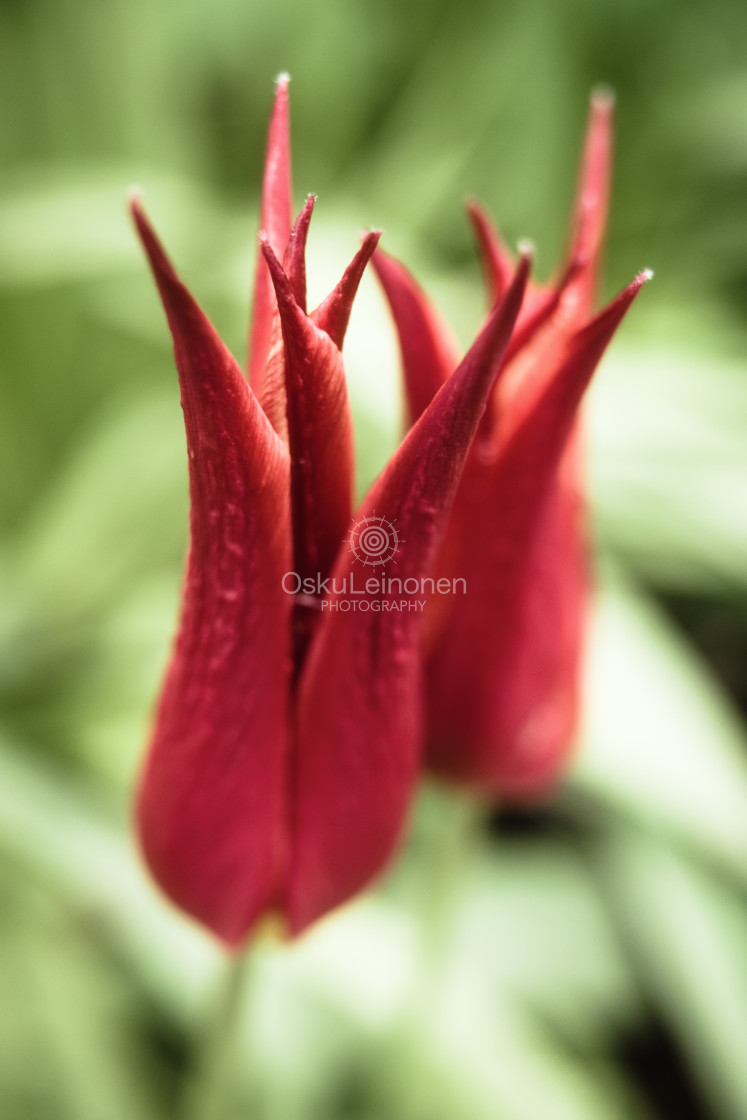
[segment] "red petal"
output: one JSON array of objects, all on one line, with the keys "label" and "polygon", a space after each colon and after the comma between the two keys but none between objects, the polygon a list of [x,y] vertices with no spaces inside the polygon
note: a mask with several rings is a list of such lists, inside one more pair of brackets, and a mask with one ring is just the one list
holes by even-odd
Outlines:
[{"label": "red petal", "polygon": [[[372,573],[347,549],[338,556],[332,593],[323,605],[321,619],[299,684],[293,860],[288,908],[291,927],[296,932],[364,887],[386,862],[397,843],[417,777],[421,743],[421,612],[387,612],[381,608],[406,599],[410,603],[425,598],[389,588],[368,597],[369,611],[342,613],[351,593],[333,593],[353,577],[359,588]],[[375,572],[379,578],[415,579],[431,576],[435,553],[464,461],[512,331],[527,280],[528,262],[524,260],[502,305],[496,309],[460,367],[445,383],[365,499],[357,521],[375,514],[394,524],[400,543],[393,557]]]},{"label": "red petal", "polygon": [[173,337],[187,434],[191,503],[191,541],[179,632],[173,658],[166,677],[139,794],[138,821],[143,850],[154,875],[174,901],[230,944],[238,944],[276,893],[284,847],[289,597],[282,591],[282,576],[290,568],[289,466],[287,452],[268,423],[240,369],[174,271],[138,204],[131,209],[162,298]]},{"label": "red petal", "polygon": [[290,282],[294,297],[300,308],[305,312],[307,296],[306,277],[306,248],[310,223],[314,208],[316,196],[309,195],[300,214],[293,227],[283,258],[283,267]]},{"label": "red petal", "polygon": [[[483,265],[489,305],[504,291],[514,271],[513,257],[485,210],[475,201],[467,204],[467,210]],[[537,330],[552,314],[559,301],[563,289],[574,270],[568,268],[559,285],[549,289],[530,282],[519,319],[507,356],[507,361],[530,341]]]},{"label": "red petal", "polygon": [[484,270],[489,302],[491,306],[501,296],[508,286],[514,273],[513,256],[503,241],[485,210],[476,201],[467,203],[466,209],[479,250]]},{"label": "red petal", "polygon": [[572,294],[577,302],[579,314],[586,317],[590,314],[595,300],[608,213],[612,171],[614,112],[614,97],[608,90],[597,90],[592,94],[584,149],[578,183],[568,258],[569,262],[579,262],[580,271],[572,286]]},{"label": "red petal", "polygon": [[372,262],[389,304],[398,334],[407,398],[407,427],[411,426],[420,416],[459,362],[459,347],[448,327],[438,314],[423,291],[406,268],[391,256],[377,249]]},{"label": "red petal", "polygon": [[329,572],[349,523],[351,511],[353,471],[352,423],[341,355],[336,345],[324,331],[318,328],[296,303],[289,281],[266,241],[262,247],[275,287],[283,333],[291,458],[293,525],[296,572],[303,577]]},{"label": "red petal", "polygon": [[347,329],[354,299],[366,266],[378,244],[382,231],[371,231],[364,236],[362,245],[343,275],[339,283],[312,314],[311,318],[318,327],[331,337],[337,347],[341,350]]},{"label": "red petal", "polygon": [[569,441],[581,397],[604,351],[648,274],[643,274],[587,326],[573,334],[559,355],[547,348],[558,343],[556,337],[534,356],[538,363],[551,362],[551,375],[533,379],[541,388],[504,433],[498,460],[485,464],[472,457],[454,508],[447,545],[448,572],[466,579],[468,592],[445,617],[428,667],[429,761],[439,772],[507,794],[536,793],[550,782],[566,749],[575,714],[580,616],[582,610],[584,576],[578,493],[573,470],[557,471],[561,456],[570,456]]},{"label": "red petal", "polygon": [[[274,106],[268,132],[262,197],[261,226],[276,254],[282,258],[291,232],[292,210],[291,159],[290,154],[288,76],[284,74],[278,77]],[[250,327],[248,372],[250,382],[257,397],[261,399],[266,365],[271,348],[273,316],[276,312],[271,283],[261,253],[256,264],[253,308]]]},{"label": "red petal", "polygon": [[[260,402],[264,411],[275,430],[288,447],[289,443],[286,390],[286,369],[281,324],[276,301],[273,295],[273,315],[270,346],[264,372]],[[305,312],[306,306],[306,273],[305,256],[308,231],[316,197],[310,194],[292,230],[284,255],[284,268],[296,301]]]},{"label": "red petal", "polygon": [[506,359],[507,363],[512,361],[516,355],[534,340],[543,326],[550,321],[564,298],[566,292],[579,274],[580,266],[575,258],[569,265],[557,285],[547,289],[535,289],[530,307],[526,302],[519,322],[513,336]]}]

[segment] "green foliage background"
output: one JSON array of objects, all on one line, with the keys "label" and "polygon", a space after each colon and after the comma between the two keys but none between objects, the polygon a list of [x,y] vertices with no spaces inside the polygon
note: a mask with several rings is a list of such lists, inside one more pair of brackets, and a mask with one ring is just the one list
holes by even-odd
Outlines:
[{"label": "green foliage background", "polygon": [[[361,225],[384,226],[387,247],[409,260],[468,343],[483,314],[478,272],[460,203],[475,194],[495,212],[510,240],[530,234],[539,246],[539,274],[548,275],[561,248],[590,87],[603,80],[618,92],[618,158],[606,276],[609,295],[645,265],[657,271],[600,372],[589,406],[593,508],[599,559],[584,731],[574,766],[553,803],[531,814],[469,806],[449,792],[429,788],[420,799],[403,859],[379,889],[289,950],[268,938],[258,946],[240,1032],[234,1103],[221,1116],[289,1120],[656,1120],[744,1120],[747,1110],[747,373],[744,367],[747,276],[747,12],[740,0],[609,0],[276,1],[200,0],[0,0],[0,771],[0,1116],[15,1120],[155,1120],[178,1115],[199,1065],[200,1037],[223,965],[211,942],[163,903],[140,868],[128,831],[128,795],[173,626],[186,529],[186,474],[177,389],[163,316],[124,213],[125,188],[136,182],[181,269],[237,354],[243,354],[264,137],[275,73],[291,70],[297,203],[311,189],[320,195],[310,246],[311,292],[321,296],[354,250]],[[374,475],[398,439],[397,359],[390,328],[373,281],[365,281],[351,329],[348,364],[357,417],[361,484]]]}]

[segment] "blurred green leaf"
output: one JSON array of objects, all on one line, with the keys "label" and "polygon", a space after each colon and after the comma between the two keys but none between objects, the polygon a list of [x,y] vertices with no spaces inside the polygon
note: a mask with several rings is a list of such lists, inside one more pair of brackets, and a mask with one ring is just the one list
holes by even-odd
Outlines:
[{"label": "blurred green leaf", "polygon": [[716,358],[673,351],[628,349],[616,345],[597,376],[591,395],[590,422],[590,463],[595,512],[603,540],[633,561],[638,569],[662,585],[693,589],[744,588],[747,577],[747,457],[747,383],[742,366]]},{"label": "blurred green leaf", "polygon": [[653,603],[618,579],[606,580],[597,599],[587,663],[586,708],[582,747],[570,772],[571,785],[608,807],[673,836],[678,842],[713,859],[744,883],[747,872],[747,735],[733,708],[707,669]]},{"label": "blurred green leaf", "polygon": [[684,859],[674,848],[650,836],[615,830],[602,854],[607,889],[614,902],[614,910],[650,994],[680,1045],[720,1120],[740,1120],[747,1112],[747,1067],[744,1059],[747,1052],[747,913],[743,896],[737,896],[698,865]]},{"label": "blurred green leaf", "polygon": [[114,810],[108,802],[75,785],[35,755],[28,755],[2,738],[0,742],[0,850],[22,866],[69,911],[97,925],[102,935],[174,1012],[185,1017],[195,1014],[219,957],[211,943],[179,915],[171,912],[152,886],[134,852],[124,812]]}]

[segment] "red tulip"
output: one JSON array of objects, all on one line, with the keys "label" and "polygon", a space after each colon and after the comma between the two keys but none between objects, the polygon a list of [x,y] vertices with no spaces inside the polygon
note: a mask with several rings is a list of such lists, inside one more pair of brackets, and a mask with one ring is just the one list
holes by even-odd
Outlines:
[{"label": "red tulip", "polygon": [[397,529],[390,548],[376,558],[376,589],[367,593],[367,611],[350,609],[351,590],[372,574],[349,545],[352,484],[352,430],[340,348],[361,274],[379,236],[371,232],[336,288],[311,315],[306,313],[305,241],[314,201],[309,198],[291,233],[287,79],[281,78],[270,128],[264,186],[262,252],[257,271],[249,382],[173,268],[136,200],[131,209],[162,299],[173,338],[186,427],[191,499],[190,544],[178,637],[161,696],[138,797],[137,820],[143,852],[157,880],[175,903],[232,945],[240,945],[260,915],[279,911],[294,934],[362,889],[388,860],[397,842],[418,774],[422,741],[421,613],[394,585],[430,576],[458,480],[518,315],[530,266],[525,255],[468,355],[431,400],[362,504],[355,531],[373,541],[383,514]]},{"label": "red tulip", "polygon": [[[532,798],[546,791],[560,773],[572,742],[578,716],[580,663],[588,586],[583,489],[583,462],[578,415],[580,401],[600,358],[648,274],[642,272],[607,308],[593,316],[592,308],[606,219],[611,163],[612,103],[608,94],[593,96],[569,250],[557,280],[546,287],[530,286],[512,341],[461,479],[437,566],[439,574],[463,576],[468,594],[433,600],[427,622],[428,755],[431,767],[440,774],[505,797]],[[415,423],[449,378],[458,358],[449,331],[414,280],[400,264],[377,249],[373,262],[394,316],[400,342],[410,423]],[[468,208],[483,260],[491,300],[500,297],[513,275],[513,260],[482,210],[473,204]]]}]

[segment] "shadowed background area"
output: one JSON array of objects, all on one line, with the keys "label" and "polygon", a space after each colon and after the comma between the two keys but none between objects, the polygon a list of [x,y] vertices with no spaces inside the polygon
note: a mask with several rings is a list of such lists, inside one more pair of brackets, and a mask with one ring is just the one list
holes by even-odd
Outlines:
[{"label": "shadowed background area", "polygon": [[[740,1],[592,4],[588,0],[275,2],[128,0],[0,0],[0,921],[0,1114],[16,1120],[154,1120],[174,1116],[194,1070],[221,963],[213,944],[160,901],[132,851],[127,801],[174,622],[186,535],[186,464],[177,386],[163,314],[125,214],[126,189],[137,184],[180,269],[236,354],[243,359],[265,133],[275,74],[290,70],[296,206],[308,190],[320,194],[309,242],[311,304],[330,288],[356,248],[361,227],[384,227],[384,246],[410,264],[468,344],[485,312],[478,267],[461,204],[477,196],[493,211],[509,241],[531,235],[545,279],[562,249],[590,88],[603,81],[617,92],[617,160],[604,290],[608,297],[645,265],[656,271],[603,365],[589,400],[591,489],[598,559],[583,731],[573,768],[552,802],[531,812],[468,804],[448,790],[427,788],[417,807],[404,857],[380,887],[288,951],[269,937],[259,947],[240,1031],[234,1117],[291,1120],[742,1120],[747,1113],[747,409],[747,12]],[[356,418],[361,488],[397,444],[400,409],[396,345],[379,292],[365,277],[345,349]]]}]

